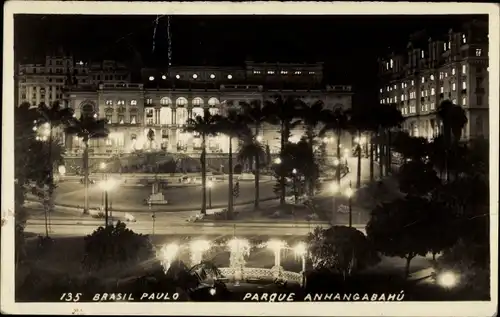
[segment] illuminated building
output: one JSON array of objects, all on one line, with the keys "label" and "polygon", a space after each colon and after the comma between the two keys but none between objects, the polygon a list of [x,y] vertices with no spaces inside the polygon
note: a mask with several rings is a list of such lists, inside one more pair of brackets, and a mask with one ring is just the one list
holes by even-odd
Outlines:
[{"label": "illuminated building", "polygon": [[403,128],[412,135],[431,139],[439,133],[440,125],[436,111],[442,101],[448,100],[463,107],[469,120],[462,133],[464,140],[480,136],[488,137],[489,130],[488,121],[488,24],[475,20],[463,25],[461,31],[450,30],[447,35],[440,38],[430,38],[421,33],[413,35],[406,49],[406,54],[393,54],[379,60],[380,89],[379,94],[381,103],[396,104],[406,119]]},{"label": "illuminated building", "polygon": [[[188,119],[203,114],[205,108],[213,114],[225,114],[230,107],[237,107],[243,102],[271,100],[278,94],[285,96],[293,95],[309,104],[321,99],[327,108],[341,107],[347,109],[351,107],[351,86],[332,86],[322,84],[322,64],[275,64],[247,62],[243,68],[227,67],[170,67],[168,71],[149,69],[142,69],[142,83],[101,83],[97,85],[80,85],[70,88],[65,95],[66,104],[74,109],[77,116],[84,112],[95,114],[109,122],[110,138],[90,141],[90,147],[92,155],[109,155],[133,152],[135,150],[149,150],[191,154],[200,152],[201,140],[198,136],[184,132]],[[276,126],[264,125],[258,139],[269,146],[272,153],[279,152],[279,133]],[[228,153],[228,138],[222,135],[207,139],[207,153]],[[82,146],[76,137],[67,137],[66,142],[68,155],[81,156]],[[303,134],[303,128],[299,128],[292,132],[291,142],[298,141]],[[234,140],[233,148],[236,152],[238,140]],[[345,136],[345,144],[350,144],[350,137]]]}]

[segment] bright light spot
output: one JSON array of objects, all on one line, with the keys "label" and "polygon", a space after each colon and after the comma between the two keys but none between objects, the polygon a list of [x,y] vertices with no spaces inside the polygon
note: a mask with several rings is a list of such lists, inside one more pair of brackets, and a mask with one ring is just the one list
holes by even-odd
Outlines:
[{"label": "bright light spot", "polygon": [[190,244],[190,248],[192,252],[202,252],[207,251],[210,247],[210,242],[206,240],[192,240]]},{"label": "bright light spot", "polygon": [[306,254],[307,250],[306,244],[303,242],[299,242],[293,249],[294,251],[297,256],[302,256]]},{"label": "bright light spot", "polygon": [[162,261],[165,271],[168,271],[173,260],[174,260],[178,253],[179,249],[180,248],[178,244],[174,243],[169,243],[171,244],[164,245],[160,250],[160,254],[159,256]]},{"label": "bright light spot", "polygon": [[37,124],[37,120],[34,120],[33,123],[36,124]]},{"label": "bright light spot", "polygon": [[104,180],[99,183],[99,187],[103,190],[105,191],[109,191],[113,189],[116,185],[116,181],[113,179],[107,179],[109,180]]},{"label": "bright light spot", "polygon": [[83,61],[78,61],[80,62],[77,64],[82,65],[84,64]]},{"label": "bright light spot", "polygon": [[337,158],[335,158],[333,164],[334,166],[338,166],[340,163],[339,159]]},{"label": "bright light spot", "polygon": [[366,141],[366,137],[362,136],[364,137],[361,137],[360,142],[360,144],[365,144],[367,140]]},{"label": "bright light spot", "polygon": [[49,139],[45,136],[42,136],[41,139],[42,141],[46,141]]},{"label": "bright light spot", "polygon": [[293,174],[296,174],[297,173],[297,169],[294,168],[292,171]]},{"label": "bright light spot", "polygon": [[209,292],[210,294],[210,295],[214,296],[216,293],[216,289],[214,288],[210,288]]},{"label": "bright light spot", "polygon": [[232,79],[232,75],[229,74],[227,77],[228,79]]},{"label": "bright light spot", "polygon": [[95,118],[99,117],[98,116],[96,113],[92,116]]},{"label": "bright light spot", "polygon": [[263,139],[262,136],[261,137],[260,135],[256,137],[256,139],[258,142],[262,142]]},{"label": "bright light spot", "polygon": [[45,129],[49,129],[50,128],[50,124],[48,123],[44,123],[43,126]]},{"label": "bright light spot", "polygon": [[180,79],[180,75],[178,73],[176,76],[176,79]]},{"label": "bright light spot", "polygon": [[212,188],[214,184],[212,180],[211,182],[210,179],[207,183],[207,188]]},{"label": "bright light spot", "polygon": [[247,254],[250,249],[250,244],[248,240],[244,239],[242,239],[234,238],[227,242],[227,246],[229,247],[231,253],[239,252],[243,254]]},{"label": "bright light spot", "polygon": [[105,169],[107,165],[105,162],[101,162],[100,165],[100,169]]},{"label": "bright light spot", "polygon": [[327,143],[329,141],[328,137],[324,137],[323,140],[324,143]]},{"label": "bright light spot", "polygon": [[166,75],[162,75],[162,79],[165,80],[166,80],[167,76],[166,78]]},{"label": "bright light spot", "polygon": [[353,196],[352,195],[354,194],[354,192],[351,188],[347,188],[345,191],[345,196],[349,198]]},{"label": "bright light spot", "polygon": [[64,165],[60,165],[58,168],[58,171],[60,175],[65,175],[66,171],[66,169]]},{"label": "bright light spot", "polygon": [[354,141],[356,142],[354,143],[359,143],[360,142],[360,138],[358,137],[356,137]]},{"label": "bright light spot", "polygon": [[37,131],[37,127],[35,125],[32,129],[33,131]]},{"label": "bright light spot", "polygon": [[150,76],[149,79],[149,81],[153,81],[155,79],[154,76]]},{"label": "bright light spot", "polygon": [[75,112],[73,115],[73,118],[76,118],[77,116]]},{"label": "bright light spot", "polygon": [[210,77],[212,79],[216,78],[215,77],[215,74],[211,74]]},{"label": "bright light spot", "polygon": [[198,76],[197,74],[193,74],[192,76],[195,80]]},{"label": "bright light spot", "polygon": [[337,193],[339,189],[339,187],[337,183],[333,183],[330,185],[330,189],[332,193]]},{"label": "bright light spot", "polygon": [[277,164],[281,164],[282,162],[283,161],[279,158],[275,158],[277,159],[274,159],[274,163]]},{"label": "bright light spot", "polygon": [[38,141],[40,141],[40,137],[36,136],[35,140],[36,139]]},{"label": "bright light spot", "polygon": [[286,246],[285,242],[280,240],[271,240],[267,242],[267,247],[272,250],[276,252],[278,252]]},{"label": "bright light spot", "polygon": [[456,273],[449,271],[445,271],[447,272],[440,273],[437,277],[437,283],[441,286],[447,288],[451,288],[457,285],[458,281],[458,276]]}]

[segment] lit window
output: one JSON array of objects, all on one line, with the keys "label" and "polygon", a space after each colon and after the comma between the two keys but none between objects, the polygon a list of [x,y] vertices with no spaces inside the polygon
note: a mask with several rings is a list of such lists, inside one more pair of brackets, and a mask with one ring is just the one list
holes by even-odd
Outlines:
[{"label": "lit window", "polygon": [[389,98],[389,103],[392,103],[392,98],[393,97]]},{"label": "lit window", "polygon": [[466,97],[463,97],[462,100],[462,105],[465,106],[466,105],[466,101],[467,101]]},{"label": "lit window", "polygon": [[462,34],[462,44],[463,42],[465,45],[466,41],[467,43],[466,36],[465,34]]},{"label": "lit window", "polygon": [[155,79],[154,76],[150,76],[149,79],[149,81],[153,81]]},{"label": "lit window", "polygon": [[386,102],[389,103],[389,98],[386,98]]},{"label": "lit window", "polygon": [[476,49],[476,56],[479,57],[482,55],[482,49]]},{"label": "lit window", "polygon": [[393,89],[394,88],[395,91],[397,89],[397,85],[394,85]]},{"label": "lit window", "polygon": [[444,77],[444,74],[445,73],[441,72],[439,74],[439,78],[441,81]]},{"label": "lit window", "polygon": [[446,52],[447,47],[446,43],[443,43],[443,47]]},{"label": "lit window", "polygon": [[295,71],[295,75],[300,75],[301,73],[301,71]]},{"label": "lit window", "polygon": [[117,105],[124,105],[125,103],[125,101],[123,100],[118,100],[117,103]]},{"label": "lit window", "polygon": [[440,93],[444,93],[444,88],[442,85],[440,88]]},{"label": "lit window", "polygon": [[216,78],[215,77],[215,74],[211,74],[210,77],[212,79]]},{"label": "lit window", "polygon": [[131,115],[130,118],[130,123],[132,124],[136,124],[137,122],[136,117],[137,119],[136,115]]},{"label": "lit window", "polygon": [[195,79],[199,76],[197,74],[193,74],[192,77],[194,79]]},{"label": "lit window", "polygon": [[405,82],[404,85],[405,89],[406,88],[408,87],[408,83]]},{"label": "lit window", "polygon": [[131,100],[130,103],[130,105],[135,105],[133,106],[137,105],[137,100]]},{"label": "lit window", "polygon": [[453,104],[456,104],[457,102],[456,98],[455,100],[454,98],[452,101]]},{"label": "lit window", "polygon": [[414,84],[414,80],[412,80],[411,83],[412,87]]},{"label": "lit window", "polygon": [[112,146],[112,139],[109,137],[107,137],[106,140],[106,145],[108,146]]},{"label": "lit window", "polygon": [[164,97],[160,99],[160,104],[163,105],[170,105],[172,103],[170,99],[171,98],[165,97]]},{"label": "lit window", "polygon": [[405,85],[404,83],[401,83],[401,87],[402,89],[406,86]]},{"label": "lit window", "polygon": [[389,64],[390,63],[386,62],[386,67],[387,71],[389,68]]},{"label": "lit window", "polygon": [[165,80],[167,79],[166,75],[162,75],[162,79]]},{"label": "lit window", "polygon": [[435,109],[435,102],[431,102],[430,109],[433,110]]},{"label": "lit window", "polygon": [[105,103],[107,105],[113,105],[113,101],[111,100],[106,100]]},{"label": "lit window", "polygon": [[396,95],[394,98],[394,102],[398,102],[398,98]]},{"label": "lit window", "polygon": [[456,91],[456,83],[452,83],[452,91]]},{"label": "lit window", "polygon": [[451,42],[449,41],[447,46],[449,50],[451,47]]},{"label": "lit window", "polygon": [[388,92],[390,91],[390,87],[388,85],[386,88],[387,93]]},{"label": "lit window", "polygon": [[463,81],[462,84],[462,88],[463,90],[467,89],[467,85],[465,81]]},{"label": "lit window", "polygon": [[254,70],[253,73],[256,74],[261,74],[261,71],[257,70]]},{"label": "lit window", "polygon": [[146,99],[146,104],[150,105],[151,103],[152,105],[153,101],[151,98],[147,98],[149,99]]},{"label": "lit window", "polygon": [[106,114],[106,121],[109,125],[110,124],[112,123],[112,115],[110,114]]},{"label": "lit window", "polygon": [[393,59],[390,59],[390,67],[392,70],[393,66]]},{"label": "lit window", "polygon": [[424,96],[427,97],[428,95],[428,90],[425,90],[424,92]]},{"label": "lit window", "polygon": [[421,77],[421,83],[425,83],[425,77]]},{"label": "lit window", "polygon": [[405,97],[404,99],[404,94],[401,94],[401,101],[404,101]]},{"label": "lit window", "polygon": [[383,89],[381,87],[380,89],[380,93],[383,93]]},{"label": "lit window", "polygon": [[309,73],[310,75],[314,75],[316,73],[314,71],[310,71]]},{"label": "lit window", "polygon": [[284,75],[288,73],[287,71],[282,70],[281,73],[282,74]]},{"label": "lit window", "polygon": [[227,76],[228,79],[232,79],[232,75],[230,74],[228,75]]},{"label": "lit window", "polygon": [[462,65],[462,73],[465,74],[466,74],[467,69],[466,65]]},{"label": "lit window", "polygon": [[121,115],[119,116],[118,117],[118,123],[120,124],[124,124],[124,117],[125,116]]},{"label": "lit window", "polygon": [[446,78],[448,77],[448,73],[446,71],[444,74],[445,79]]},{"label": "lit window", "polygon": [[273,70],[269,70],[268,72],[267,70],[267,74],[271,74],[271,75],[275,73]]},{"label": "lit window", "polygon": [[422,59],[425,58],[425,54],[424,50],[421,50],[421,57]]},{"label": "lit window", "polygon": [[380,103],[383,104],[384,102],[383,98],[381,101],[380,99]]},{"label": "lit window", "polygon": [[176,79],[180,79],[180,75],[178,73],[176,76]]},{"label": "lit window", "polygon": [[194,106],[198,106],[203,105],[203,100],[201,98],[197,97],[193,99],[192,102],[192,103]]},{"label": "lit window", "polygon": [[452,75],[455,75],[456,73],[456,69],[454,68],[452,68]]},{"label": "lit window", "polygon": [[433,81],[434,79],[434,75],[430,75],[430,80]]},{"label": "lit window", "polygon": [[431,88],[431,95],[435,95],[435,88]]}]

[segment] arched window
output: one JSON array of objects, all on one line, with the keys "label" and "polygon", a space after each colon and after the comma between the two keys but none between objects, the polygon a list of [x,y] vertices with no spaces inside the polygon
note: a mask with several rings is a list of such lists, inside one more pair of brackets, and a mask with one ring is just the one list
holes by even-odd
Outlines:
[{"label": "arched window", "polygon": [[176,124],[181,125],[182,125],[186,124],[188,117],[188,112],[186,108],[178,108],[176,111]]},{"label": "arched window", "polygon": [[192,104],[195,106],[203,106],[204,102],[203,99],[199,98],[201,97],[197,97],[192,100]]},{"label": "arched window", "polygon": [[200,107],[194,107],[192,110],[192,118],[194,119],[199,116],[203,117],[204,115],[204,109]]},{"label": "arched window", "polygon": [[176,102],[176,106],[186,106],[188,101],[187,100],[186,98],[182,97],[181,97],[177,99]]},{"label": "arched window", "polygon": [[214,106],[219,104],[220,103],[218,99],[213,97],[208,100],[208,105],[210,106]]},{"label": "arched window", "polygon": [[168,97],[163,97],[162,99],[161,97],[160,104],[166,106],[170,106],[172,103],[171,99]]},{"label": "arched window", "polygon": [[209,112],[212,116],[217,115],[218,115],[220,114],[220,110],[218,108],[212,107],[210,109],[209,107]]},{"label": "arched window", "polygon": [[160,110],[160,123],[169,125],[172,124],[172,109],[168,107],[162,107]]}]

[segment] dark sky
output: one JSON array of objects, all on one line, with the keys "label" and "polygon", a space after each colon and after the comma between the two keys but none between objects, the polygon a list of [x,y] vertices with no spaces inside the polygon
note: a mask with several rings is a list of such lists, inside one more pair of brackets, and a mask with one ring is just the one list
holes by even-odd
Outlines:
[{"label": "dark sky", "polygon": [[[408,34],[425,28],[430,33],[444,33],[451,27],[456,27],[473,16],[447,16],[172,16],[171,21],[173,65],[241,65],[246,58],[256,61],[309,62],[325,61],[325,75],[329,82],[336,84],[352,84],[357,92],[355,103],[376,102],[376,84],[377,58],[389,48],[404,48],[408,41]],[[166,17],[161,17],[158,24],[156,38],[156,54],[152,56],[153,33],[155,16],[19,15],[15,19],[15,47],[17,59],[41,57],[47,52],[61,46],[78,58],[97,60],[106,58],[122,60],[135,68],[151,64],[166,63]]]}]

